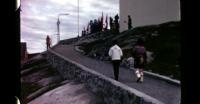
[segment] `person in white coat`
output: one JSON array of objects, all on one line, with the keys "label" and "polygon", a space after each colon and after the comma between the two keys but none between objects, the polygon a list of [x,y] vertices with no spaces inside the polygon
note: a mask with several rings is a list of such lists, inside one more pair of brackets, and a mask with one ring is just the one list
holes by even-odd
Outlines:
[{"label": "person in white coat", "polygon": [[115,40],[113,41],[113,45],[109,50],[109,55],[111,58],[113,66],[114,72],[115,81],[116,80],[118,80],[119,70],[119,68],[122,56],[123,56],[123,53],[121,49],[117,44],[117,41]]}]

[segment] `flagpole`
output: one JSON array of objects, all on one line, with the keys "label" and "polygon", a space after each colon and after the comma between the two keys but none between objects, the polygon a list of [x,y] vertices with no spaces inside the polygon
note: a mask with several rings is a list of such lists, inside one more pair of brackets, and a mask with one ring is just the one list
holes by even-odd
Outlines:
[{"label": "flagpole", "polygon": [[60,16],[65,15],[70,15],[67,13],[60,13],[59,15],[58,13],[57,24],[57,33],[58,31],[57,36],[57,43],[59,43],[60,39]]},{"label": "flagpole", "polygon": [[78,24],[78,31],[77,29],[78,33],[78,38],[79,36],[79,0],[78,1],[78,9],[77,7],[78,11],[77,14],[78,12],[77,16],[78,15],[77,19],[78,18],[77,20]]}]

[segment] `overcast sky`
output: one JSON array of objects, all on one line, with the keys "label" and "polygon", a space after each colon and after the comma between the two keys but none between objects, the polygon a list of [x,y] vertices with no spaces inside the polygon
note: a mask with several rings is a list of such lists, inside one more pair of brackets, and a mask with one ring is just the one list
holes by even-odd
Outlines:
[{"label": "overcast sky", "polygon": [[[60,17],[60,30],[61,40],[77,36],[77,2],[78,0],[21,0],[21,42],[26,42],[27,44],[28,53],[32,53],[41,52],[45,50],[46,48],[45,40],[47,35],[48,35],[52,38],[53,44],[55,44],[57,40],[56,36],[57,32],[56,21],[57,23],[58,14],[63,13],[69,13],[69,15],[65,15]],[[86,27],[89,21],[89,20],[98,19],[102,14],[103,11],[104,15],[104,19],[106,15],[114,17],[117,14],[119,14],[119,0],[79,0],[80,9],[80,30],[79,34],[81,34],[81,31],[85,25]]]}]

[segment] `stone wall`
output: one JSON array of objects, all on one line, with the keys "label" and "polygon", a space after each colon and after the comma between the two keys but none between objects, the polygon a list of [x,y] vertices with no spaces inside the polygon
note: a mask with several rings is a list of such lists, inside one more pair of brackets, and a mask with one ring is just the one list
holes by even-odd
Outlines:
[{"label": "stone wall", "polygon": [[70,80],[75,80],[80,82],[85,83],[88,88],[89,89],[98,96],[103,99],[102,103],[103,102],[106,104],[165,104],[145,94],[127,86],[121,83],[103,75],[78,63],[75,62],[51,50],[49,50],[47,54],[47,59],[52,66],[55,67],[62,76],[64,78]]}]

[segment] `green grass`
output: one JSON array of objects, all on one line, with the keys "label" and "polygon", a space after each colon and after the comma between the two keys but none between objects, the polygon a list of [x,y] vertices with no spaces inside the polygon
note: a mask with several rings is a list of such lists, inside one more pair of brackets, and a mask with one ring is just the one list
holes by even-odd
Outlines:
[{"label": "green grass", "polygon": [[41,58],[43,59],[33,60],[28,62],[24,64],[23,65],[22,70],[27,69],[31,67],[36,67],[45,63],[47,63],[46,60],[47,59]]},{"label": "green grass", "polygon": [[48,67],[48,69],[43,77],[45,78],[46,77],[59,75],[59,71],[58,73],[57,70],[51,67]]},{"label": "green grass", "polygon": [[[148,69],[153,71],[151,72],[162,74],[160,75],[172,76],[172,78],[179,79],[181,78],[180,72],[181,68],[176,66],[178,65],[179,67],[178,59],[180,58],[181,52],[180,36],[179,23],[173,22],[169,23],[167,23],[159,25],[148,26],[136,28],[135,29],[134,33],[133,31],[132,34],[133,36],[137,34],[141,34],[143,38],[146,37],[145,40],[145,46],[149,52],[150,51],[153,52],[154,59],[151,63],[147,64],[145,69]],[[123,50],[124,54],[124,58],[130,57],[131,49],[126,49],[128,50]],[[155,32],[156,31],[157,31],[159,35],[154,37],[150,35]],[[126,39],[131,39],[129,34],[129,38]]]},{"label": "green grass", "polygon": [[155,56],[155,60],[151,63],[147,65],[147,68],[152,69],[154,73],[155,72],[165,75],[173,75],[175,79],[180,79],[180,67],[176,67],[177,63],[178,65],[178,60],[180,57],[180,46],[181,48],[180,39],[180,32],[177,25],[176,27],[164,27],[164,26],[159,28],[158,31],[160,35],[159,36],[154,38],[155,39],[149,38],[149,39],[147,38],[145,46],[147,47],[147,50],[149,50],[153,52]]},{"label": "green grass", "polygon": [[30,94],[36,91],[41,87],[35,84],[29,83],[22,83],[21,86],[21,93],[22,103],[25,104],[27,103],[26,99],[29,95]]},{"label": "green grass", "polygon": [[[36,91],[42,87],[43,86],[40,86],[35,83],[29,83],[25,82],[27,83],[24,82],[22,83],[21,84],[21,92],[22,104],[26,104],[27,103],[27,99],[26,98],[32,93]],[[58,75],[58,72],[54,69],[52,67],[48,67],[48,69],[46,73],[44,73],[46,74],[42,76],[43,78],[51,76]],[[33,73],[32,71],[31,73]]]}]

